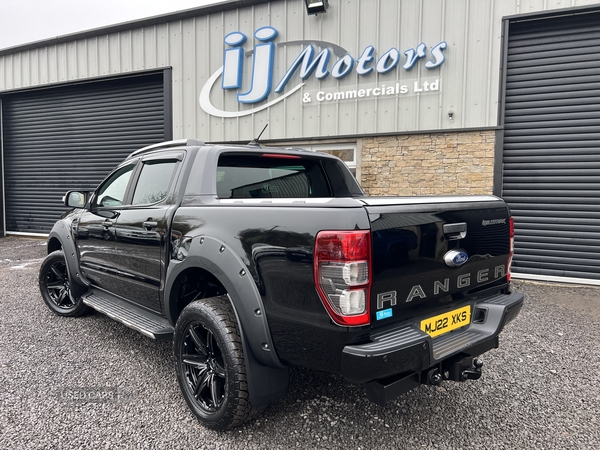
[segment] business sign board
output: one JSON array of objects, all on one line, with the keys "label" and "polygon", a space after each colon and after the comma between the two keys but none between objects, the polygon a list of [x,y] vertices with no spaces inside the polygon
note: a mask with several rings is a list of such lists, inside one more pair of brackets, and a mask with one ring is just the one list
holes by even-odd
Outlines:
[{"label": "business sign board", "polygon": [[[273,26],[262,26],[253,33],[254,43],[241,31],[230,32],[224,38],[223,64],[212,74],[202,87],[199,99],[200,106],[210,117],[235,118],[247,116],[270,108],[286,99],[303,107],[352,101],[359,102],[379,98],[399,98],[406,96],[436,93],[441,90],[441,79],[436,69],[445,64],[448,47],[447,41],[435,42],[430,46],[424,42],[400,49],[396,47],[379,50],[373,45],[367,45],[357,54],[353,54],[337,43],[309,40],[280,41],[280,32]],[[236,100],[237,108],[228,110],[215,106],[211,100],[211,92],[219,89]],[[277,74],[278,60],[285,51],[295,54],[294,61]],[[421,72],[421,76],[400,80],[397,71]],[[353,75],[357,80],[356,87],[342,86],[341,81]],[[338,80],[331,86],[323,87],[320,82],[329,79]],[[244,72],[251,70],[250,82],[244,85]],[[420,65],[422,70],[414,70]]]}]

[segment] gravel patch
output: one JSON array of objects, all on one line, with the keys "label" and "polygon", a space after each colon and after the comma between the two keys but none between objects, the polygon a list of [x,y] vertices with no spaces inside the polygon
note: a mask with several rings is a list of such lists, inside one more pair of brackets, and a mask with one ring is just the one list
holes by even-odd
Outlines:
[{"label": "gravel patch", "polygon": [[295,448],[354,449],[443,448],[447,449],[530,448],[566,449],[597,448],[600,441],[600,288],[515,281],[515,288],[526,294],[526,303],[519,317],[501,334],[500,348],[483,355],[484,367],[482,379],[463,383],[444,382],[441,387],[421,386],[383,407],[369,403],[360,386],[348,384],[341,377],[303,369],[292,369],[291,392],[245,426],[223,434],[207,430],[196,421],[179,392],[174,373],[171,344],[154,341],[97,313],[78,318],[62,318],[53,314],[42,301],[37,284],[38,268],[45,254],[45,241],[7,236],[0,241],[0,448],[112,448],[286,449]]}]

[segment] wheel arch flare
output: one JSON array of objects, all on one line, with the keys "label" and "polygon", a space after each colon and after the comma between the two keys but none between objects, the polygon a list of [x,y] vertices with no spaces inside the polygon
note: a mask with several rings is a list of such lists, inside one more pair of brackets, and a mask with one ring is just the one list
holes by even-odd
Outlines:
[{"label": "wheel arch flare", "polygon": [[165,288],[164,311],[169,321],[174,324],[177,320],[176,313],[179,309],[172,304],[177,301],[177,295],[172,295],[176,290],[176,282],[180,275],[190,268],[199,268],[214,276],[224,288],[234,310],[242,336],[252,405],[266,404],[287,394],[289,383],[289,368],[280,361],[275,351],[261,296],[255,283],[250,275],[246,266],[235,251],[224,242],[209,236],[197,236],[187,242],[185,256],[172,259],[168,265]]},{"label": "wheel arch flare", "polygon": [[49,254],[57,250],[62,249],[65,256],[65,260],[71,279],[82,288],[87,288],[88,284],[81,275],[79,269],[79,256],[72,232],[72,224],[70,220],[66,219],[61,219],[56,222],[48,236],[47,253]]}]

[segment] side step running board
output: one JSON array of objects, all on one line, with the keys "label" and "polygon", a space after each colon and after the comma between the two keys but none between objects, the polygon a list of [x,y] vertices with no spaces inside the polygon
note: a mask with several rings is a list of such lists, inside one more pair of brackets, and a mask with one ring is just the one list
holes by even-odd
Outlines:
[{"label": "side step running board", "polygon": [[83,302],[87,305],[99,312],[153,339],[162,340],[169,340],[173,338],[174,333],[174,329],[166,319],[143,309],[115,298],[109,298],[102,293],[92,292],[83,297]]}]

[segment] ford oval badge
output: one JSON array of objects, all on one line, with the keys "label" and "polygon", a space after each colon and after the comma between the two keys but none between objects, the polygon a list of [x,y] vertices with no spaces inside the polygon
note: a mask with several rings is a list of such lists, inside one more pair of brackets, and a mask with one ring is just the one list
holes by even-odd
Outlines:
[{"label": "ford oval badge", "polygon": [[469,257],[465,251],[461,249],[454,249],[456,250],[451,250],[447,252],[444,256],[444,260],[447,265],[451,267],[458,267],[462,265],[468,261]]}]

